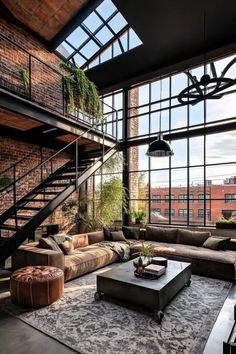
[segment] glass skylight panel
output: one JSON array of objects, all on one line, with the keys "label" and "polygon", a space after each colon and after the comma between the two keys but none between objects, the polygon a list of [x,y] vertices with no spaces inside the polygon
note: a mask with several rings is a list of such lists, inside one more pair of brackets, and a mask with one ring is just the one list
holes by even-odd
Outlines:
[{"label": "glass skylight panel", "polygon": [[113,36],[112,32],[106,27],[104,27],[96,34],[96,38],[103,44],[107,43]]},{"label": "glass skylight panel", "polygon": [[130,28],[129,31],[129,50],[138,46],[142,44],[141,40],[139,38],[132,28]]},{"label": "glass skylight panel", "polygon": [[112,48],[111,46],[107,48],[101,55],[101,62],[104,62],[112,58]]},{"label": "glass skylight panel", "polygon": [[56,50],[69,61],[83,68],[88,68],[92,67],[123,53],[143,43],[140,40],[133,30],[128,25],[128,23],[112,2],[111,0],[104,0],[66,39],[63,43],[58,46]]},{"label": "glass skylight panel", "polygon": [[77,48],[89,38],[88,33],[87,35],[81,27],[78,27],[77,29],[70,34],[67,38],[67,42],[71,43],[75,48]]},{"label": "glass skylight panel", "polygon": [[112,2],[111,0],[104,0],[96,9],[99,14],[106,20],[117,10],[115,6]]},{"label": "glass skylight panel", "polygon": [[87,18],[87,19],[84,20],[83,24],[92,32],[93,32],[99,28],[102,24],[103,23],[101,19],[94,13],[96,12],[92,12]]},{"label": "glass skylight panel", "polygon": [[64,41],[57,49],[57,50],[63,57],[68,58],[74,51],[74,49]]},{"label": "glass skylight panel", "polygon": [[127,41],[128,37],[128,33],[127,32],[123,34],[120,38],[124,51],[127,51],[128,49],[128,39]]},{"label": "glass skylight panel", "polygon": [[119,41],[117,41],[113,43],[113,50],[114,56],[117,56],[121,54],[122,53],[121,48],[118,42]]},{"label": "glass skylight panel", "polygon": [[119,12],[118,14],[113,17],[108,23],[112,29],[113,29],[115,33],[117,33],[123,28],[127,25],[127,21],[124,18]]},{"label": "glass skylight panel", "polygon": [[[74,60],[76,65],[80,67],[87,61],[80,55],[79,54],[75,54],[73,57]],[[72,61],[73,63],[73,60]]]},{"label": "glass skylight panel", "polygon": [[80,50],[81,54],[82,54],[89,59],[90,57],[91,59],[92,55],[96,53],[99,49],[98,45],[92,40],[91,40]]}]

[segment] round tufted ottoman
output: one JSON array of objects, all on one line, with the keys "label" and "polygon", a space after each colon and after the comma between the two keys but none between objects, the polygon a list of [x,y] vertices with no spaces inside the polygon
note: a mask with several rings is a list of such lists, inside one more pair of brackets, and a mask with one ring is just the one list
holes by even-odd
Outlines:
[{"label": "round tufted ottoman", "polygon": [[33,307],[37,307],[44,306],[48,305],[59,299],[63,295],[64,287],[64,274],[62,270],[55,267],[47,266],[28,266],[15,271],[11,276],[10,281],[10,287],[11,299],[15,304]]}]

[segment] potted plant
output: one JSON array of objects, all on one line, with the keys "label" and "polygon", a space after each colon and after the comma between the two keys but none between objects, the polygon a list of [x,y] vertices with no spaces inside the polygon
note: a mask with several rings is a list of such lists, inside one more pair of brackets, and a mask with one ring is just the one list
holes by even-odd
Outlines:
[{"label": "potted plant", "polygon": [[135,259],[133,263],[136,268],[138,265],[138,264],[142,263],[143,267],[144,267],[151,263],[154,255],[154,245],[152,244],[144,244],[142,241],[142,246],[140,251],[134,254],[134,255],[138,255],[140,256],[136,259]]},{"label": "potted plant", "polygon": [[134,217],[135,221],[135,224],[144,224],[146,221],[147,214],[144,210],[140,209],[136,211],[135,210],[131,212],[131,216]]},{"label": "potted plant", "polygon": [[221,214],[219,218],[217,219],[216,224],[216,228],[231,229],[236,229],[236,212],[233,212],[230,218],[226,218]]}]

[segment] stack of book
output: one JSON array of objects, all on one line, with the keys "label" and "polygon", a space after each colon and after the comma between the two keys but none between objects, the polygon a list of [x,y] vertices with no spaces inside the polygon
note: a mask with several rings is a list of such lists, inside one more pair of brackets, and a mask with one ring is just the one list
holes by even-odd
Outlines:
[{"label": "stack of book", "polygon": [[144,272],[148,274],[152,274],[155,275],[160,276],[165,273],[166,269],[165,266],[163,266],[155,264],[149,264],[149,265],[145,267]]}]

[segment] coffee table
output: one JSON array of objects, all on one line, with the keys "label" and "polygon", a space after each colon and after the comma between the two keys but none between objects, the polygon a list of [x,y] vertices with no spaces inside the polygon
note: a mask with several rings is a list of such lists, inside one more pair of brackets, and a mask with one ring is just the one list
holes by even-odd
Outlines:
[{"label": "coffee table", "polygon": [[157,323],[161,323],[161,321],[164,316],[163,309],[182,288],[191,284],[191,264],[189,263],[168,260],[168,265],[166,269],[166,273],[162,275],[156,280],[143,279],[134,275],[134,271],[133,260],[131,260],[103,273],[97,275],[97,290],[94,296],[96,301],[100,301],[104,298],[113,298],[125,303],[129,303],[136,306],[140,306],[148,309],[154,311],[154,319]]}]

